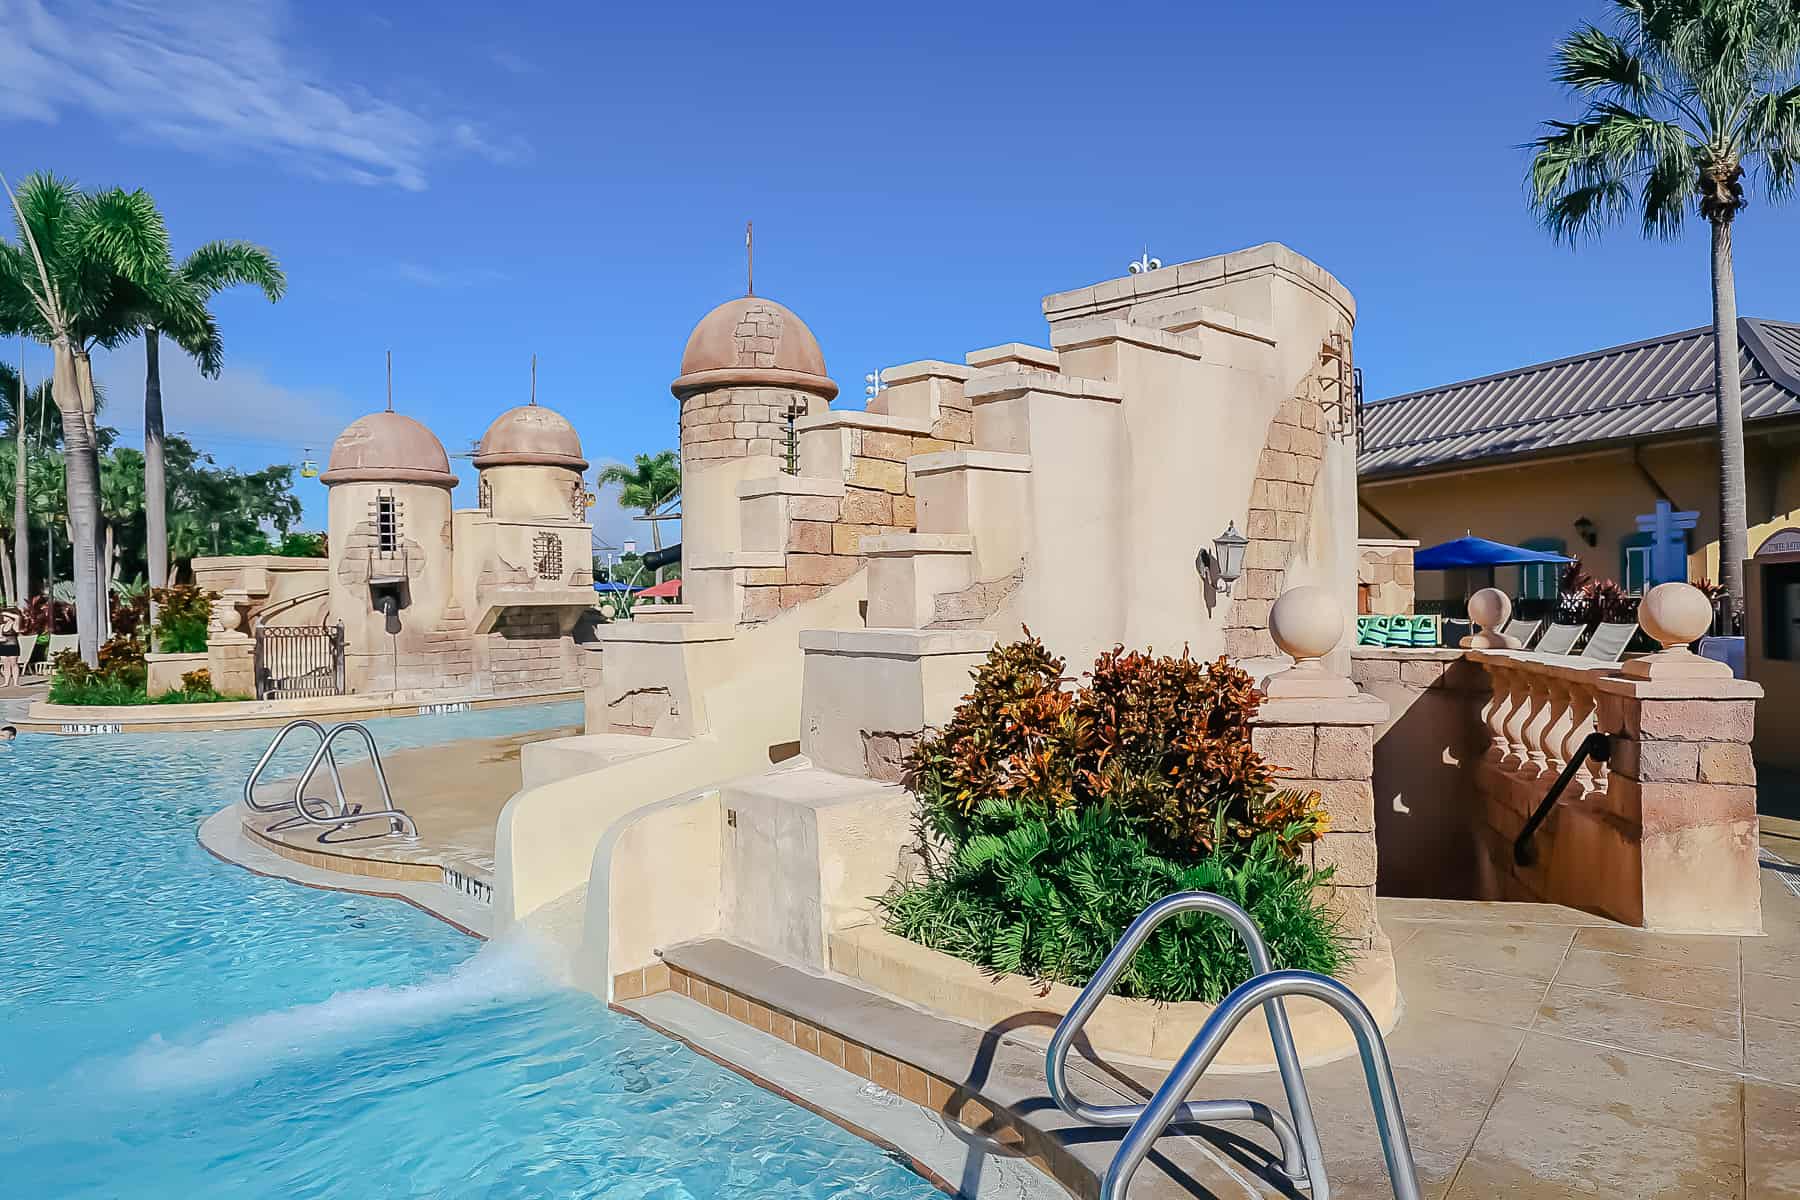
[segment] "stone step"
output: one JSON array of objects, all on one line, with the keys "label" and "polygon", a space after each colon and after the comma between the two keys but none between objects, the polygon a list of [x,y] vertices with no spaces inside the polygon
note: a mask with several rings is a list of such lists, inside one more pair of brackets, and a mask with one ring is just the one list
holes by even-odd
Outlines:
[{"label": "stone step", "polygon": [[974,539],[969,533],[915,533],[863,537],[860,548],[869,561],[866,625],[870,628],[922,629],[932,622],[937,595],[966,589],[974,580]]},{"label": "stone step", "polygon": [[[1017,1040],[1011,1025],[982,1030],[940,1017],[835,976],[804,971],[727,940],[709,939],[668,947],[662,956],[667,970],[646,969],[645,976],[746,1025],[797,1046],[912,1103],[936,1111],[1036,1165],[1076,1196],[1093,1196],[1125,1130],[1077,1123],[1054,1105],[1046,1090],[1042,1048]],[[1195,1200],[1202,1197],[1283,1196],[1264,1176],[1278,1153],[1272,1137],[1255,1125],[1233,1125],[1228,1136],[1234,1162],[1190,1136],[1164,1137],[1133,1179],[1133,1200]],[[1069,1062],[1074,1086],[1084,1098],[1097,1103],[1142,1102],[1160,1081],[1161,1071],[1136,1065],[1093,1062],[1076,1049]],[[1242,1086],[1245,1076],[1220,1076],[1220,1094]],[[1055,1018],[1043,1013],[1043,1028],[1026,1024],[1041,1040]]]}]

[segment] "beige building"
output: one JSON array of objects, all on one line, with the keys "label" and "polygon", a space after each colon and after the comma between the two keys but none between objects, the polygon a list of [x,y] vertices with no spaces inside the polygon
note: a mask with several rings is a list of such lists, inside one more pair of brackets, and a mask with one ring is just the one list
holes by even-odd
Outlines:
[{"label": "beige building", "polygon": [[[1689,544],[1689,580],[1718,580],[1718,476],[1712,381],[1713,342],[1709,326],[1378,401],[1362,408],[1358,467],[1361,535],[1373,539],[1416,539],[1425,547],[1472,533],[1498,541],[1576,556],[1590,573],[1638,591],[1644,577],[1647,536],[1638,532],[1636,519],[1661,501],[1701,514]],[[1800,325],[1746,318],[1740,320],[1751,549],[1800,518]],[[1503,567],[1495,583],[1514,594],[1535,594],[1548,580]],[[1420,601],[1441,599],[1447,581],[1442,573],[1425,572],[1417,579]]]},{"label": "beige building", "polygon": [[[1588,572],[1639,593],[1647,577],[1650,537],[1637,522],[1661,501],[1699,516],[1688,538],[1688,581],[1719,580],[1719,495],[1711,328],[1707,326],[1371,403],[1362,409],[1359,454],[1360,533],[1367,539],[1414,540],[1426,547],[1471,533],[1497,541],[1576,556]],[[1752,569],[1746,583],[1750,675],[1766,685],[1776,702],[1762,706],[1758,754],[1800,765],[1800,738],[1769,724],[1800,708],[1800,671],[1790,674],[1789,628],[1800,609],[1787,568],[1765,573],[1756,561],[1800,550],[1800,536],[1783,536],[1800,525],[1800,325],[1744,317],[1739,320]],[[1515,596],[1553,597],[1557,568],[1496,568],[1494,583]],[[1429,570],[1416,575],[1417,603],[1427,608],[1484,581]]]}]

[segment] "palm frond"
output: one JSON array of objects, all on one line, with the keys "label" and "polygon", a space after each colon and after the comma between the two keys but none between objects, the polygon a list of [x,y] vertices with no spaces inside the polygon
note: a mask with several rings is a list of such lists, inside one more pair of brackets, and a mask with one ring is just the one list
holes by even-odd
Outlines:
[{"label": "palm frond", "polygon": [[1590,24],[1581,27],[1558,44],[1553,57],[1553,79],[1581,94],[1607,94],[1620,101],[1642,102],[1652,96],[1659,86],[1647,63],[1624,42]]},{"label": "palm frond", "polygon": [[1792,194],[1795,188],[1797,167],[1800,167],[1800,84],[1783,90],[1763,93],[1751,104],[1746,115],[1743,134],[1744,144],[1759,150],[1766,191],[1771,199],[1782,199]]},{"label": "palm frond", "polygon": [[152,197],[141,189],[129,192],[116,188],[87,197],[79,206],[76,223],[82,248],[98,259],[98,263],[148,291],[158,288],[172,273],[172,254],[166,225]]},{"label": "palm frond", "polygon": [[276,259],[266,248],[242,240],[220,240],[201,245],[184,259],[178,269],[179,275],[209,295],[233,286],[250,285],[258,287],[271,302],[280,300],[285,292],[286,278]]}]

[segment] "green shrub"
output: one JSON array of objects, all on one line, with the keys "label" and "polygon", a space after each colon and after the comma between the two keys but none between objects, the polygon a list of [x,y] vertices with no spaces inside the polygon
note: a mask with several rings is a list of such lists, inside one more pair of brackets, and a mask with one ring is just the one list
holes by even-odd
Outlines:
[{"label": "green shrub", "polygon": [[47,697],[52,703],[82,706],[102,706],[195,703],[244,700],[250,697],[226,695],[213,691],[210,673],[205,667],[182,675],[182,687],[153,699],[147,695],[147,665],[142,645],[133,637],[123,635],[112,638],[100,648],[98,667],[89,669],[75,650],[66,650],[55,656]]},{"label": "green shrub", "polygon": [[157,648],[164,653],[197,653],[205,651],[212,614],[212,604],[218,595],[193,585],[176,585],[153,592],[156,607],[155,640]]},{"label": "green shrub", "polygon": [[[1338,973],[1349,961],[1349,953],[1313,892],[1329,875],[1312,871],[1283,853],[1272,834],[1185,866],[1160,857],[1106,805],[1044,813],[1013,800],[980,805],[985,831],[929,864],[924,880],[879,900],[891,932],[991,970],[1077,986],[1085,984],[1129,925],[1146,906],[1171,893],[1190,890],[1214,892],[1245,907],[1261,930],[1275,967]],[[1216,1002],[1251,974],[1248,955],[1233,929],[1218,917],[1186,913],[1165,923],[1138,952],[1114,988],[1121,995],[1159,1000]]]},{"label": "green shrub", "polygon": [[[972,690],[941,730],[922,739],[907,764],[907,784],[918,798],[923,879],[881,899],[890,930],[993,970],[1083,984],[1137,913],[1159,897],[1181,890],[1213,890],[1246,906],[1262,927],[1276,964],[1335,973],[1349,958],[1331,917],[1312,897],[1327,877],[1300,862],[1301,849],[1321,836],[1328,823],[1317,793],[1276,788],[1273,770],[1252,747],[1251,722],[1262,699],[1248,675],[1222,658],[1211,663],[1116,649],[1101,655],[1079,688],[1068,688],[1064,663],[1026,630],[1025,640],[995,648],[975,674]],[[1186,916],[1159,931],[1124,984],[1126,993],[1163,1000],[1216,999],[1249,975],[1248,956],[1222,921]]]}]

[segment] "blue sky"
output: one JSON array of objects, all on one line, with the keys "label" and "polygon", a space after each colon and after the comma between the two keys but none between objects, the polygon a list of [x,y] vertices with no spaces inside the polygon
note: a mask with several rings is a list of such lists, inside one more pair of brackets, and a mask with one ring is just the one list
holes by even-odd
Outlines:
[{"label": "blue sky", "polygon": [[[165,355],[171,426],[241,466],[323,454],[337,428],[383,401],[383,350],[394,350],[397,407],[427,421],[455,452],[527,391],[530,354],[539,354],[539,398],[574,419],[595,462],[674,445],[677,413],[667,388],[692,323],[743,288],[743,221],[757,222],[757,290],[792,306],[813,328],[850,405],[868,369],[1013,340],[1044,343],[1040,296],[1116,275],[1145,247],[1169,263],[1279,239],[1333,271],[1359,299],[1358,356],[1372,398],[1708,322],[1706,239],[1698,226],[1675,244],[1645,242],[1630,228],[1573,254],[1534,228],[1522,198],[1523,150],[1538,120],[1575,111],[1546,78],[1551,42],[1599,4],[1526,0],[1497,9],[1427,3],[915,4],[283,4],[275,0],[204,0],[139,6],[100,0],[0,0],[0,167],[149,189],[167,212],[179,251],[211,237],[249,237],[274,249],[290,276],[290,296],[276,307],[247,292],[219,300],[230,366],[208,383]],[[1756,204],[1737,230],[1741,311],[1800,320],[1800,210]],[[135,432],[141,352],[98,365],[114,392],[110,421]],[[594,515],[615,539],[631,529],[604,499]],[[304,484],[309,520],[323,523],[323,488]]]}]

